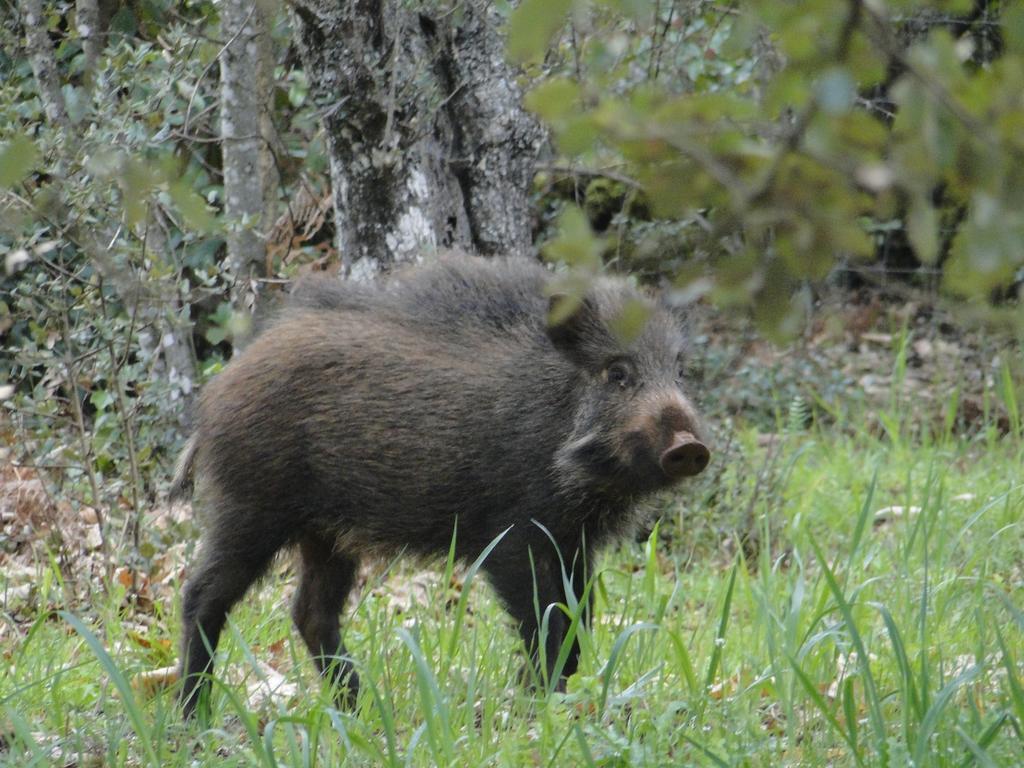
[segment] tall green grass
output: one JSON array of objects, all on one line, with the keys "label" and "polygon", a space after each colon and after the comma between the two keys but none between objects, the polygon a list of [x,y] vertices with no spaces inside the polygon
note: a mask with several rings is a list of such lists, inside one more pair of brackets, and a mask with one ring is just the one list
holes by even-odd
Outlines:
[{"label": "tall green grass", "polygon": [[[220,649],[209,725],[182,724],[170,689],[148,698],[131,687],[133,676],[166,662],[166,653],[133,642],[118,593],[94,592],[94,603],[68,605],[57,560],[40,559],[36,605],[5,613],[2,651],[8,665],[0,678],[0,760],[11,765],[211,766],[458,765],[652,765],[1012,766],[1024,763],[1024,494],[1020,435],[913,440],[894,402],[881,436],[867,429],[807,430],[803,404],[790,408],[785,432],[773,447],[758,448],[752,434],[737,435],[736,453],[705,496],[691,489],[664,503],[665,516],[646,541],[605,553],[592,569],[596,608],[591,631],[581,633],[582,663],[566,694],[552,693],[551,681],[522,685],[522,645],[476,568],[458,569],[452,559],[438,564],[439,579],[426,582],[425,600],[398,612],[391,596],[415,571],[404,562],[367,587],[346,623],[346,641],[364,684],[356,711],[340,711],[314,671],[287,617],[288,577],[276,574],[235,610]],[[251,702],[245,688],[270,660],[299,691],[293,699]],[[739,533],[718,529],[721,520],[749,519],[758,533],[756,551],[738,545]],[[177,638],[177,610],[168,606],[150,618],[153,637]],[[570,601],[563,609],[578,628],[583,606]]]}]

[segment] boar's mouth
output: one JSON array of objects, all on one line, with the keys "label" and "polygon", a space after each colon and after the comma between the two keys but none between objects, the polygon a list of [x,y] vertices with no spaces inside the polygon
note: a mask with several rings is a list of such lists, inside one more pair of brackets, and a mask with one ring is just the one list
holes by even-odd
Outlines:
[{"label": "boar's mouth", "polygon": [[629,495],[651,493],[671,486],[683,479],[700,473],[709,463],[710,451],[693,433],[681,432],[671,436],[663,450],[653,443],[650,434],[641,430],[627,432],[617,441],[592,433],[566,443],[556,454],[555,468],[565,486],[583,486]]},{"label": "boar's mouth", "polygon": [[702,472],[710,463],[710,452],[706,445],[691,432],[683,430],[669,435],[663,440],[652,441],[649,432],[640,430],[626,433],[619,453],[622,468],[639,487],[654,489],[668,487]]}]

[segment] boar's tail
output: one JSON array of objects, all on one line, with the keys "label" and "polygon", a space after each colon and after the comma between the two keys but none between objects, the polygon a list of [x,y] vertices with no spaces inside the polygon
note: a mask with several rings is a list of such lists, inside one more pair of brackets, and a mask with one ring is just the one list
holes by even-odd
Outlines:
[{"label": "boar's tail", "polygon": [[175,464],[174,474],[168,496],[171,502],[183,500],[191,493],[194,484],[193,477],[193,464],[198,445],[197,435],[192,435],[186,443]]}]

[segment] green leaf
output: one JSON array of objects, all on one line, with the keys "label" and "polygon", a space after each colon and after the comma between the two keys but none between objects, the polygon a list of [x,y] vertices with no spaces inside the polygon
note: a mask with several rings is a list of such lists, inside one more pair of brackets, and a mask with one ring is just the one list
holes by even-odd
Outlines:
[{"label": "green leaf", "polygon": [[938,255],[939,243],[939,212],[926,200],[917,197],[912,205],[907,220],[907,235],[918,259],[925,264],[935,264]]},{"label": "green leaf", "polygon": [[154,169],[137,158],[129,158],[120,170],[119,179],[122,190],[123,204],[128,225],[133,226],[141,222],[147,216],[149,197],[153,187],[158,183],[158,176]]},{"label": "green leaf", "polygon": [[647,30],[654,21],[654,4],[647,0],[603,0],[602,4],[607,5],[619,13],[629,18],[636,23],[638,31],[643,32]]},{"label": "green leaf", "polygon": [[580,88],[576,83],[566,78],[554,78],[543,83],[526,95],[524,102],[527,108],[539,115],[543,120],[552,121],[567,117],[579,110],[579,96]]},{"label": "green leaf", "polygon": [[1016,3],[1002,7],[1002,32],[1007,51],[1019,54],[1024,54],[1024,4]]},{"label": "green leaf", "polygon": [[573,267],[596,271],[601,264],[602,241],[594,235],[584,212],[578,207],[568,206],[559,217],[558,236],[543,247],[544,257],[552,261],[561,261]]},{"label": "green leaf", "polygon": [[570,117],[557,132],[557,143],[560,151],[570,156],[583,154],[592,148],[598,137],[598,130],[593,119],[590,114],[582,114]]},{"label": "green leaf", "polygon": [[638,338],[642,332],[650,313],[648,306],[639,300],[631,300],[625,304],[619,313],[610,321],[610,328],[618,340],[624,344],[628,344]]},{"label": "green leaf", "polygon": [[214,217],[208,209],[203,198],[193,191],[186,180],[182,179],[170,186],[169,193],[175,204],[181,212],[189,226],[200,232],[209,232],[215,229],[216,221]]},{"label": "green leaf", "polygon": [[35,145],[29,138],[23,135],[17,135],[0,150],[0,188],[12,187],[23,179],[32,169],[38,155]]},{"label": "green leaf", "polygon": [[97,389],[92,392],[90,396],[91,403],[95,406],[98,411],[103,411],[112,403],[114,398],[107,390],[101,389]]},{"label": "green leaf", "polygon": [[728,37],[723,44],[720,50],[721,55],[729,59],[743,58],[749,55],[750,47],[754,44],[759,27],[759,21],[751,12],[742,12],[733,24]]},{"label": "green leaf", "polygon": [[67,84],[62,87],[62,93],[65,103],[66,112],[70,121],[73,125],[78,125],[85,119],[88,114],[90,105],[90,100],[85,90],[81,88]]},{"label": "green leaf", "polygon": [[841,67],[835,67],[826,71],[815,83],[815,93],[818,103],[826,113],[835,115],[844,113],[852,106],[856,93],[855,83],[849,73]]},{"label": "green leaf", "polygon": [[542,58],[555,33],[561,28],[572,5],[572,0],[525,0],[511,15],[508,26],[507,53],[514,61],[523,62]]},{"label": "green leaf", "polygon": [[765,105],[769,116],[777,118],[784,109],[798,109],[806,103],[811,90],[809,81],[805,74],[798,70],[783,70],[766,86]]},{"label": "green leaf", "polygon": [[876,50],[870,41],[861,31],[853,35],[846,61],[847,66],[860,90],[884,80],[886,75],[886,69],[885,62],[887,57]]},{"label": "green leaf", "polygon": [[949,261],[944,266],[943,280],[945,287],[953,293],[966,296],[983,297],[996,288],[1008,286],[1016,270],[1024,263],[1024,254],[1020,249],[1020,243],[1024,241],[1024,213],[1011,206],[1007,208],[999,198],[980,192],[974,195],[967,220],[954,237]]},{"label": "green leaf", "polygon": [[207,341],[214,345],[219,344],[227,338],[227,332],[223,326],[210,326],[204,334]]}]

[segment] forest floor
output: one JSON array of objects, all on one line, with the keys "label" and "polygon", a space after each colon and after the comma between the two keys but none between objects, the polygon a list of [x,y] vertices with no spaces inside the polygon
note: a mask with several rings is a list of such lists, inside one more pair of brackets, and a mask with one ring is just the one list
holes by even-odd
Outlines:
[{"label": "forest floor", "polygon": [[49,495],[44,477],[0,459],[0,762],[18,766],[335,765],[1019,765],[1024,746],[1024,457],[1019,398],[1023,360],[1020,342],[958,324],[926,298],[851,300],[848,295],[816,312],[808,334],[785,348],[771,346],[739,319],[712,312],[695,322],[694,389],[716,434],[713,467],[694,483],[652,504],[652,532],[604,554],[598,566],[594,630],[583,635],[581,667],[564,694],[527,690],[520,685],[521,647],[488,587],[460,566],[421,571],[409,564],[369,570],[346,627],[346,640],[364,684],[356,712],[335,710],[289,620],[292,564],[286,558],[234,612],[219,653],[210,724],[184,726],[173,704],[180,582],[197,538],[189,508],[155,505],[138,531],[141,555],[132,559],[133,534],[121,510],[108,510],[104,537],[95,513]]}]

